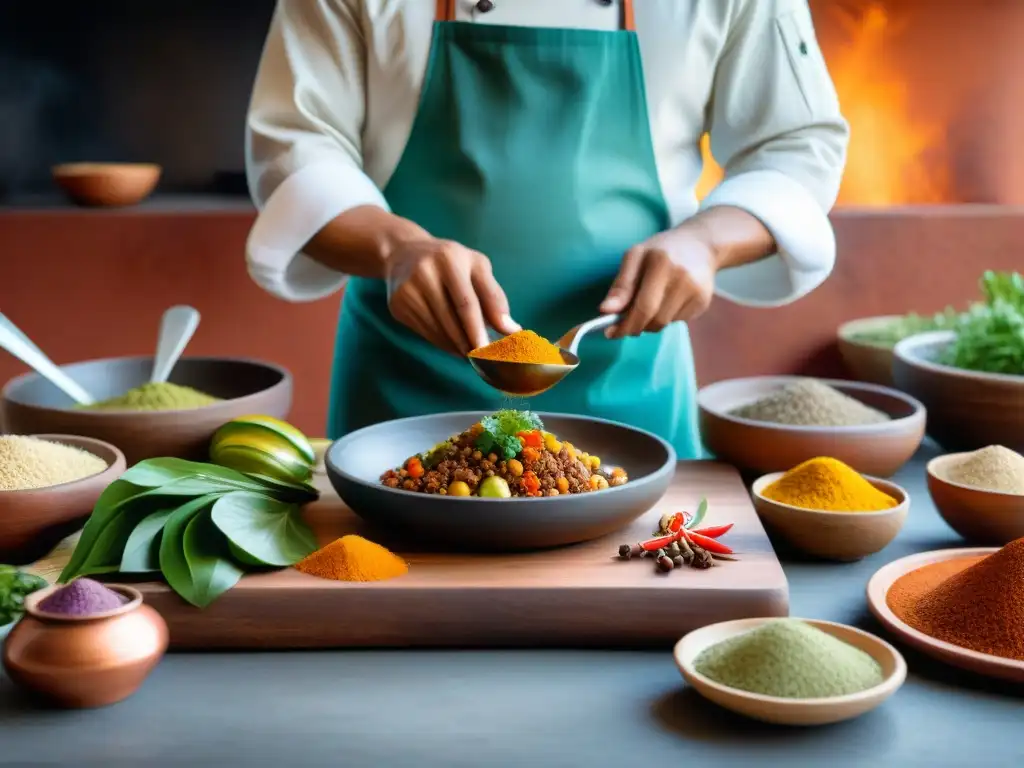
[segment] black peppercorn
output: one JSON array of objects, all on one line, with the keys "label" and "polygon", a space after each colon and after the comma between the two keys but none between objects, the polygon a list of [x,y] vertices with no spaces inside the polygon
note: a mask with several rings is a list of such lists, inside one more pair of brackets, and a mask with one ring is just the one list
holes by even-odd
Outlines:
[{"label": "black peppercorn", "polygon": [[619,547],[618,553],[620,558],[627,560],[631,558],[632,554],[632,546],[628,544],[624,544]]},{"label": "black peppercorn", "polygon": [[495,3],[491,0],[479,0],[476,5],[476,9],[481,13],[487,13],[495,8]]}]

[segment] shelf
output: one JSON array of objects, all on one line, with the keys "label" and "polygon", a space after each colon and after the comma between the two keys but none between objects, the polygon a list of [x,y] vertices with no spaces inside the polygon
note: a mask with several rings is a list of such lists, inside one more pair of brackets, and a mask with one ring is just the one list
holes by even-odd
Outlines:
[{"label": "shelf", "polygon": [[157,194],[137,205],[126,207],[83,207],[75,205],[65,198],[53,195],[27,196],[8,201],[0,202],[0,217],[7,215],[70,213],[85,215],[129,215],[134,214],[223,213],[227,212],[254,213],[255,209],[249,197],[229,195],[197,194]]}]

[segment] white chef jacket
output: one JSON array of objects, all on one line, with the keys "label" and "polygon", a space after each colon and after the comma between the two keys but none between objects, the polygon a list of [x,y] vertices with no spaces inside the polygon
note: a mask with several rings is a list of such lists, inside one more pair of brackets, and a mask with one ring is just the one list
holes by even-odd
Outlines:
[{"label": "white chef jacket", "polygon": [[[793,301],[818,286],[829,275],[835,260],[835,239],[827,214],[837,196],[848,140],[848,128],[816,39],[807,0],[634,0],[635,24],[641,53],[656,164],[673,227],[698,211],[694,188],[703,170],[699,140],[708,131],[713,155],[724,168],[725,178],[698,207],[729,205],[749,211],[772,232],[779,252],[766,259],[719,272],[715,292],[738,303],[771,307]],[[311,237],[342,212],[362,204],[389,208],[381,192],[395,170],[412,129],[431,43],[436,0],[278,0],[256,79],[247,121],[247,172],[251,193],[260,211],[247,243],[248,272],[261,287],[284,300],[299,302],[323,298],[341,289],[346,277],[300,253]],[[491,12],[478,12],[475,0],[456,0],[457,20],[476,24],[615,29],[621,24],[619,2],[606,6],[598,0],[497,0]]]}]

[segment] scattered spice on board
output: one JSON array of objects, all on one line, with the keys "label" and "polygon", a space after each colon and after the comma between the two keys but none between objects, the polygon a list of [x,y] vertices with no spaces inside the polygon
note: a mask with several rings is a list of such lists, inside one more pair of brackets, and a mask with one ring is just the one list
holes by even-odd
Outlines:
[{"label": "scattered spice on board", "polygon": [[117,609],[127,601],[122,595],[91,579],[85,578],[78,578],[49,595],[39,603],[39,609],[48,613],[61,614],[72,616],[85,616]]},{"label": "scattered spice on board", "polygon": [[356,535],[346,535],[307,556],[294,566],[297,570],[310,575],[332,580],[365,582],[385,580],[403,575],[408,572],[408,565],[402,558],[380,545]]},{"label": "scattered spice on board", "polygon": [[696,569],[707,569],[713,567],[715,560],[734,560],[732,549],[718,540],[732,528],[733,524],[700,528],[707,513],[708,506],[706,499],[701,501],[695,514],[687,512],[667,513],[660,517],[658,529],[654,534],[655,538],[633,544],[621,544],[618,550],[618,557],[624,560],[652,556],[657,572],[666,573],[678,568],[689,567]]},{"label": "scattered spice on board", "polygon": [[890,509],[898,505],[898,501],[875,487],[866,479],[850,467],[837,459],[826,457],[819,457],[806,461],[787,472],[760,492],[763,497],[780,503],[811,510],[842,512],[869,512]]},{"label": "scattered spice on board", "polygon": [[192,388],[167,382],[150,382],[134,388],[119,396],[87,406],[79,406],[86,410],[124,410],[147,411],[188,410],[202,407],[220,402],[220,399]]},{"label": "scattered spice on board", "polygon": [[990,556],[958,558],[931,564],[905,574],[890,587],[886,597],[888,607],[905,623],[930,637],[978,652],[1024,662],[1024,537],[1010,543]]},{"label": "scattered spice on board", "polygon": [[978,450],[964,456],[958,461],[945,467],[945,477],[948,481],[978,489],[1010,494],[1024,495],[1024,457],[1012,450],[998,445],[993,445]]},{"label": "scattered spice on board", "polygon": [[42,488],[78,480],[104,471],[108,465],[103,459],[87,451],[59,443],[28,436],[2,435],[0,439],[0,491],[12,491]]},{"label": "scattered spice on board", "polygon": [[470,352],[470,356],[479,359],[503,362],[512,362],[561,365],[565,364],[558,347],[532,331],[522,330]]},{"label": "scattered spice on board", "polygon": [[695,671],[722,685],[762,695],[795,699],[836,697],[861,692],[882,683],[885,678],[880,664],[869,654],[802,621],[794,619],[780,619],[721,642],[703,651],[694,662]]},{"label": "scattered spice on board", "polygon": [[829,427],[860,426],[885,422],[891,420],[888,415],[861,402],[822,382],[812,379],[804,379],[790,383],[758,400],[731,410],[730,415],[750,420],[793,426],[810,426]]}]

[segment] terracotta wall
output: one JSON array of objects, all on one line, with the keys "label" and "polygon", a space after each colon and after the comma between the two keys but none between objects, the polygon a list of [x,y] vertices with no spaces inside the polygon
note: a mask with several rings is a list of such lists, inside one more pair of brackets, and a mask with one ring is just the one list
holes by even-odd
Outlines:
[{"label": "terracotta wall", "polygon": [[[56,210],[0,212],[0,309],[59,363],[151,352],[163,308],[178,302],[197,306],[204,319],[189,351],[198,354],[261,357],[286,365],[295,375],[297,392],[292,421],[311,434],[323,431],[338,298],[307,305],[288,305],[257,290],[246,275],[242,253],[252,214],[249,210],[191,211],[172,208],[118,212]],[[805,300],[777,311],[742,309],[722,301],[692,327],[701,382],[743,375],[789,372],[839,373],[833,342],[836,325],[859,316],[916,310],[929,311],[972,298],[982,269],[1024,267],[1024,209],[966,207],[844,211],[833,214],[841,256],[835,273],[826,285]],[[21,363],[0,352],[0,382],[23,371]]]}]

